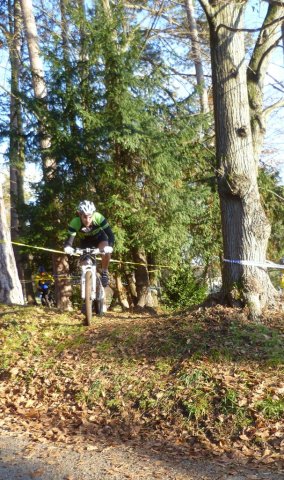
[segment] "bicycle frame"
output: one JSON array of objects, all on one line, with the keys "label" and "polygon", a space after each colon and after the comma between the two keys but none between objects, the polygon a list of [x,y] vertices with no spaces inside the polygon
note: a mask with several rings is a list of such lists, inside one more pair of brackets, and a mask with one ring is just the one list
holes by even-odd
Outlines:
[{"label": "bicycle frame", "polygon": [[101,315],[103,312],[103,305],[105,296],[105,292],[97,275],[96,256],[98,254],[104,254],[97,248],[87,248],[83,249],[77,248],[74,253],[80,256],[81,278],[81,298],[85,304],[86,312],[86,317],[87,325],[90,325],[92,314],[92,303],[94,303],[96,314]]},{"label": "bicycle frame", "polygon": [[81,298],[85,300],[85,285],[86,273],[91,270],[92,276],[92,294],[91,299],[95,301],[96,295],[96,275],[97,271],[96,260],[96,256],[102,252],[97,248],[88,248],[84,249],[76,248],[75,250],[75,254],[80,255],[81,279]]}]

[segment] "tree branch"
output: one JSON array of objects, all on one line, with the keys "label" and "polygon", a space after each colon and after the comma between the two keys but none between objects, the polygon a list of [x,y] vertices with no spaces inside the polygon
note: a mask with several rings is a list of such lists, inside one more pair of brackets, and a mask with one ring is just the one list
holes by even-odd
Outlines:
[{"label": "tree branch", "polygon": [[279,100],[273,104],[268,107],[267,107],[263,110],[263,114],[265,117],[266,119],[271,113],[271,112],[279,108],[284,106],[284,96],[283,98]]}]

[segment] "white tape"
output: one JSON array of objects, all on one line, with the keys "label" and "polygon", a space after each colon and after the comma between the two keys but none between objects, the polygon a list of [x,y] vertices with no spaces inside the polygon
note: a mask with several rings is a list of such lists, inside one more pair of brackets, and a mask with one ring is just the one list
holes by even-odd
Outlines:
[{"label": "white tape", "polygon": [[259,262],[251,260],[237,260],[223,259],[224,262],[238,264],[248,266],[252,266],[264,268],[283,269],[284,269],[284,265],[277,264],[273,262],[266,260],[266,262]]}]

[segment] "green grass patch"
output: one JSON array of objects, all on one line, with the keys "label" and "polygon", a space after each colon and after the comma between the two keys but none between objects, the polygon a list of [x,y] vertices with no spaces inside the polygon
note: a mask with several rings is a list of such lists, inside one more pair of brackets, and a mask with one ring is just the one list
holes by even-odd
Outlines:
[{"label": "green grass patch", "polygon": [[269,396],[264,399],[256,403],[256,408],[257,408],[259,412],[261,412],[264,417],[268,419],[278,420],[284,417],[284,397],[280,398],[273,399],[273,398]]}]

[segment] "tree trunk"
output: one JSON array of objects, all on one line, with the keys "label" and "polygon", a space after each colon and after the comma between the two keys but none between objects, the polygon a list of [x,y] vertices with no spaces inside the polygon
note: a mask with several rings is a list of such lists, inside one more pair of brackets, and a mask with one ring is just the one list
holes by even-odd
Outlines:
[{"label": "tree trunk", "polygon": [[136,306],[138,301],[137,294],[136,286],[135,281],[135,277],[133,273],[134,272],[130,272],[125,274],[127,279],[128,285],[127,289],[128,297],[128,301],[131,308],[135,307]]},{"label": "tree trunk", "polygon": [[[11,238],[14,242],[19,241],[20,233],[22,229],[22,222],[18,212],[22,211],[25,202],[24,197],[24,175],[25,161],[22,122],[22,112],[19,91],[19,82],[21,71],[21,51],[22,47],[21,32],[22,27],[21,14],[21,10],[19,0],[14,0],[14,8],[9,8],[9,52],[11,68],[11,89],[10,112],[10,146],[9,153],[10,175],[10,210]],[[21,254],[18,246],[13,246],[19,276],[21,281],[24,297],[29,303],[34,303],[34,294],[31,282],[26,280],[31,277],[31,271],[28,267],[29,263],[28,259],[28,255]]]},{"label": "tree trunk", "polygon": [[33,85],[35,97],[41,103],[43,108],[39,122],[40,142],[43,159],[43,173],[45,178],[52,178],[56,167],[55,160],[49,157],[48,151],[51,146],[51,138],[47,131],[47,118],[44,112],[47,107],[46,103],[47,97],[47,91],[42,62],[40,54],[40,49],[35,18],[34,19],[32,0],[20,0],[24,25],[25,29],[31,67]]},{"label": "tree trunk", "polygon": [[[221,208],[224,259],[237,262],[245,260],[265,263],[267,244],[270,233],[269,224],[261,204],[257,183],[258,167],[258,160],[255,156],[251,126],[246,71],[243,25],[244,7],[243,2],[213,2],[201,1],[205,9],[210,27],[210,37],[215,124],[216,132],[216,151],[218,166],[218,185]],[[231,303],[238,299],[249,306],[252,315],[259,315],[263,309],[273,303],[276,293],[270,281],[267,271],[262,268],[235,263],[224,262],[222,275],[224,296]]]},{"label": "tree trunk", "polygon": [[116,282],[116,288],[117,292],[118,300],[123,310],[129,310],[129,305],[127,297],[127,293],[122,281],[121,277],[117,272],[115,276]]},{"label": "tree trunk", "polygon": [[24,301],[22,289],[19,279],[15,261],[14,253],[12,247],[10,235],[6,219],[6,213],[3,196],[2,187],[2,180],[0,177],[0,302],[7,304],[18,304],[23,305]]},{"label": "tree trunk", "polygon": [[21,106],[19,95],[19,80],[21,68],[21,10],[18,0],[14,1],[14,11],[9,12],[10,24],[10,33],[9,52],[11,68],[11,91],[10,114],[10,147],[9,152],[10,162],[10,180],[11,214],[11,235],[13,240],[19,236],[19,227],[20,223],[18,213],[18,207],[24,205],[24,199],[23,174],[25,165]]},{"label": "tree trunk", "polygon": [[274,47],[279,44],[282,34],[276,23],[277,19],[284,16],[284,5],[281,7],[273,3],[269,5],[265,19],[263,23],[263,28],[260,32],[247,70],[247,76],[250,112],[251,123],[255,158],[258,160],[261,153],[261,149],[266,131],[266,122],[268,114],[272,111],[271,107],[263,109],[264,84],[270,57]]},{"label": "tree trunk", "polygon": [[[35,19],[33,13],[33,9],[32,0],[21,0],[21,5],[28,46],[32,75],[35,98],[41,102],[43,107],[39,123],[41,151],[43,159],[43,172],[46,183],[54,178],[56,167],[56,161],[49,157],[48,151],[51,146],[51,138],[48,132],[47,125],[47,90],[44,76],[44,72],[40,55],[40,50]],[[67,262],[63,259],[54,254],[53,257],[53,267],[56,280],[55,285],[55,290],[58,308],[62,308],[71,309],[71,304],[69,294],[69,290],[71,290],[71,286],[68,282],[69,266]],[[61,274],[64,276],[64,281],[59,280]],[[56,203],[56,199],[50,199],[50,201]]]},{"label": "tree trunk", "polygon": [[142,249],[137,249],[134,253],[134,262],[138,264],[135,271],[136,286],[137,296],[137,302],[136,307],[141,308],[149,307],[153,307],[153,301],[150,288],[150,283],[148,270],[147,265],[147,261],[145,253]]},{"label": "tree trunk", "polygon": [[70,283],[69,274],[69,265],[68,260],[66,255],[59,255],[53,254],[52,261],[53,259],[53,271],[56,272],[54,276],[55,280],[55,297],[57,307],[61,310],[65,311],[72,310],[71,302],[72,288]]},{"label": "tree trunk", "polygon": [[205,83],[202,62],[200,43],[198,32],[197,25],[194,14],[194,8],[192,0],[185,0],[185,5],[188,23],[189,29],[189,36],[191,41],[192,47],[192,55],[195,67],[196,76],[197,84],[199,91],[201,110],[204,114],[209,112],[208,97],[206,88]]}]

